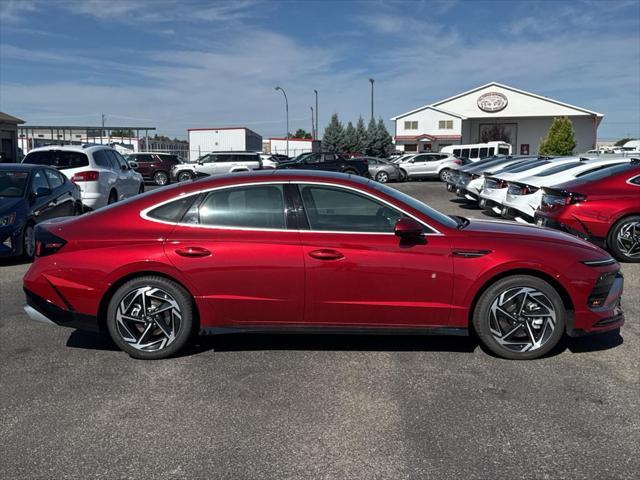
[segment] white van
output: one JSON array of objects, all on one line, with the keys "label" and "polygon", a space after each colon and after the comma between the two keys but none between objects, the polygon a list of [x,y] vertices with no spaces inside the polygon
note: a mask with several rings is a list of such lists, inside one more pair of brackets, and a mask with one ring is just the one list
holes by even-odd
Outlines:
[{"label": "white van", "polygon": [[512,151],[512,146],[506,142],[497,141],[491,142],[477,144],[457,145],[452,145],[441,148],[441,153],[453,154],[455,157],[462,158],[466,158],[474,162],[486,157],[497,155],[511,155]]}]

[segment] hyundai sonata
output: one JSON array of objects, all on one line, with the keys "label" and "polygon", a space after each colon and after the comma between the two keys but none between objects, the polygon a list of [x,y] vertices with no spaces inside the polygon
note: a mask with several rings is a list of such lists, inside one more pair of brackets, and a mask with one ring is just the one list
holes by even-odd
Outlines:
[{"label": "hyundai sonata", "polygon": [[623,280],[617,263],[603,250],[569,234],[537,226],[446,216],[407,195],[372,180],[336,173],[276,170],[202,179],[148,193],[78,218],[43,225],[36,230],[36,260],[24,278],[27,312],[33,319],[81,329],[108,332],[119,347],[135,358],[154,359],[170,356],[182,349],[194,333],[206,334],[245,331],[292,331],[360,333],[450,334],[466,335],[473,329],[488,350],[510,359],[533,359],[550,351],[565,333],[571,336],[617,329],[625,322],[620,306]]}]

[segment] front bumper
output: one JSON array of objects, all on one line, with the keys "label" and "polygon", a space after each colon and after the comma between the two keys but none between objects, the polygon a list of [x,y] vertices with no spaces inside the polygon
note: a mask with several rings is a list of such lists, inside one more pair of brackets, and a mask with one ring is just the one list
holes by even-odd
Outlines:
[{"label": "front bumper", "polygon": [[624,285],[624,278],[622,274],[618,272],[610,286],[601,307],[592,307],[582,314],[578,313],[578,319],[570,319],[567,325],[566,331],[569,336],[574,337],[602,333],[613,330],[618,329],[624,325],[625,319],[621,301]]},{"label": "front bumper", "polygon": [[26,303],[23,307],[24,310],[31,319],[40,322],[94,332],[100,332],[101,330],[98,321],[96,317],[76,312],[63,309],[46,300],[25,288]]}]

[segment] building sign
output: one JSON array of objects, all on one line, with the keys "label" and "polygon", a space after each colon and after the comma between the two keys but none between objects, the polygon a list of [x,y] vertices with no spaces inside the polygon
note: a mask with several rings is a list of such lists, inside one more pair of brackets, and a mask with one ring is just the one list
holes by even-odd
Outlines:
[{"label": "building sign", "polygon": [[483,111],[488,112],[497,112],[503,110],[507,106],[508,102],[507,98],[504,94],[497,92],[488,92],[478,97],[477,103],[478,107]]}]

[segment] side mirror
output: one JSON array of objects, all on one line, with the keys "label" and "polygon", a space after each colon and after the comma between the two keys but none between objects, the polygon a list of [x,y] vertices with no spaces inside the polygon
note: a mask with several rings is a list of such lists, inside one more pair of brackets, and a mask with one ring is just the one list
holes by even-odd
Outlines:
[{"label": "side mirror", "polygon": [[398,220],[394,228],[394,234],[404,239],[422,237],[423,231],[423,226],[418,222],[411,218],[405,217]]},{"label": "side mirror", "polygon": [[52,194],[52,190],[50,188],[42,187],[38,187],[35,193],[36,198],[37,197],[44,197],[48,196]]},{"label": "side mirror", "polygon": [[131,169],[136,169],[140,166],[139,165],[137,162],[133,161],[129,161],[128,164]]}]

